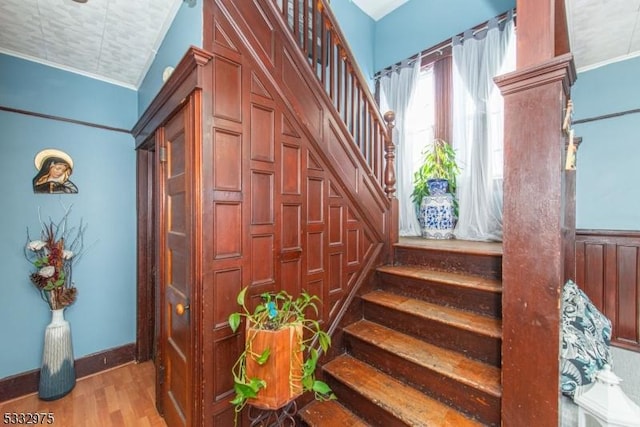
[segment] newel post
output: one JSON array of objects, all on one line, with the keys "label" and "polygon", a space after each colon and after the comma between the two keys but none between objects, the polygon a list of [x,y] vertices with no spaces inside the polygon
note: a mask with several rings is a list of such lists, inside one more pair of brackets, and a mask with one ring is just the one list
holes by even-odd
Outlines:
[{"label": "newel post", "polygon": [[392,263],[394,259],[393,245],[398,242],[399,236],[399,224],[398,201],[395,195],[396,190],[395,153],[395,145],[393,141],[393,130],[395,126],[395,112],[389,111],[384,114],[384,119],[386,123],[387,131],[384,143],[385,158],[384,181],[384,190],[391,204],[387,221],[388,239],[386,254],[387,254],[387,262]]},{"label": "newel post", "polygon": [[384,115],[384,119],[386,123],[387,131],[384,148],[385,153],[384,157],[385,159],[384,182],[385,186],[384,190],[390,200],[391,199],[395,198],[395,186],[396,182],[395,161],[395,146],[393,142],[393,129],[395,126],[395,113],[392,111],[387,111]]},{"label": "newel post", "polygon": [[505,427],[538,426],[558,426],[561,419],[560,382],[562,317],[560,309],[563,284],[575,273],[575,171],[567,169],[565,142],[564,112],[570,97],[570,89],[577,77],[572,55],[569,51],[564,0],[536,2],[518,0],[517,70],[495,78],[503,96],[505,113],[504,135],[502,302],[502,409],[501,424]]}]

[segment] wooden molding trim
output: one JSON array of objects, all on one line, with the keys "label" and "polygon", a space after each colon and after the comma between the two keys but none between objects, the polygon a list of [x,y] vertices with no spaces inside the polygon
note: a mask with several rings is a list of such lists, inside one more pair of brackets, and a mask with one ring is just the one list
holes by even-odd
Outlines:
[{"label": "wooden molding trim", "polygon": [[132,129],[132,133],[136,141],[136,148],[140,148],[147,138],[158,128],[162,121],[180,105],[184,102],[191,91],[202,87],[202,76],[193,72],[206,65],[214,56],[210,53],[197,47],[191,46],[187,51],[167,81],[139,119]]},{"label": "wooden molding trim", "polygon": [[140,362],[148,360],[155,354],[154,344],[156,319],[155,312],[155,279],[155,218],[154,201],[155,151],[150,151],[146,149],[140,149],[136,151],[137,171],[137,220],[138,224],[137,243],[137,311],[136,334],[137,350],[136,359]]},{"label": "wooden molding trim", "polygon": [[2,111],[19,114],[35,117],[80,125],[90,127],[111,131],[119,132],[129,134],[132,132],[127,129],[117,128],[84,121],[46,114],[20,109],[4,106],[0,106],[0,111]]},{"label": "wooden molding trim", "polygon": [[593,229],[576,229],[576,240],[584,240],[590,237],[607,238],[621,238],[640,239],[640,231],[630,230],[615,230]]},{"label": "wooden molding trim", "polygon": [[595,121],[619,117],[630,114],[635,114],[640,113],[640,108],[635,108],[637,109],[632,109],[618,112],[591,117],[577,120],[574,120],[572,123],[575,125]]},{"label": "wooden molding trim", "polygon": [[[89,355],[83,357],[75,360],[76,378],[82,378],[135,360],[135,344],[131,343],[125,345]],[[29,371],[5,378],[0,381],[0,402],[2,402],[32,393],[38,391],[40,369]]]},{"label": "wooden molding trim", "polygon": [[572,54],[570,53],[559,56],[540,64],[508,73],[501,76],[497,76],[494,80],[496,84],[500,87],[503,96],[513,93],[521,92],[528,89],[548,84],[555,81],[561,81],[565,95],[570,94],[570,88],[576,80],[577,76]]}]

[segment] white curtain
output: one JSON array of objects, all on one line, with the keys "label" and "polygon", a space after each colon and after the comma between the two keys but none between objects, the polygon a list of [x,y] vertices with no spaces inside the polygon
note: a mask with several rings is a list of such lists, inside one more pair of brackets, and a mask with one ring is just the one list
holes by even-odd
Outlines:
[{"label": "white curtain", "polygon": [[453,45],[453,146],[456,150],[459,164],[462,170],[458,182],[459,218],[454,232],[456,239],[473,240],[502,240],[502,209],[503,115],[502,98],[492,78],[515,67],[515,37],[513,21],[510,15],[508,20],[499,25],[497,19],[490,21],[488,29],[474,36],[469,32],[465,33],[462,43],[459,37],[454,38]]},{"label": "white curtain", "polygon": [[416,84],[420,68],[420,60],[410,64],[404,63],[396,70],[380,78],[381,100],[381,112],[391,110],[395,112],[396,122],[392,137],[396,147],[396,175],[397,179],[396,192],[399,205],[399,235],[404,236],[412,236],[421,235],[420,226],[411,199],[411,194],[413,190],[413,160],[410,147],[407,140],[407,112]]}]

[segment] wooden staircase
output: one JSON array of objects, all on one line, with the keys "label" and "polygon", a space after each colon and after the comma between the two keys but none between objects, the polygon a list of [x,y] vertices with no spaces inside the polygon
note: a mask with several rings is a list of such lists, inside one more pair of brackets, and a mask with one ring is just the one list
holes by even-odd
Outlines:
[{"label": "wooden staircase", "polygon": [[377,268],[374,290],[362,295],[362,318],[343,328],[345,352],[323,366],[324,376],[338,397],[338,401],[326,402],[313,401],[300,411],[300,417],[307,426],[453,426],[500,425],[501,397],[501,265],[502,253],[501,244],[457,241],[436,241],[417,238],[402,239],[395,247],[395,264]]}]

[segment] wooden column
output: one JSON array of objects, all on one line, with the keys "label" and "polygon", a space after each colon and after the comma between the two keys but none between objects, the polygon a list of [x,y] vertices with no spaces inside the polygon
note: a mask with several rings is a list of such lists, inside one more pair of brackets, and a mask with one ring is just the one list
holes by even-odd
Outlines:
[{"label": "wooden column", "polygon": [[564,4],[563,0],[541,0],[535,1],[517,0],[517,69],[522,69],[540,64],[552,58],[566,54],[570,51],[569,41]]},{"label": "wooden column", "polygon": [[566,249],[575,243],[575,189],[571,178],[565,170],[565,136],[562,129],[564,109],[576,76],[571,53],[557,54],[568,49],[563,8],[560,1],[547,0],[536,2],[518,0],[518,70],[496,79],[505,99],[504,192],[503,229],[503,266],[502,425],[506,427],[537,426],[558,426],[559,419],[560,295],[566,276],[567,257],[575,256]]}]

